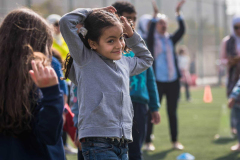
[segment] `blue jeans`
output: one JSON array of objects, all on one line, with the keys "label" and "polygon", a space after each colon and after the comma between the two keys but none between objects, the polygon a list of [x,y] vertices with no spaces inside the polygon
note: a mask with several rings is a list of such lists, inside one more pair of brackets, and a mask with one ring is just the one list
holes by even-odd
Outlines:
[{"label": "blue jeans", "polygon": [[235,104],[232,109],[232,112],[235,114],[236,118],[236,125],[238,140],[240,144],[240,104]]},{"label": "blue jeans", "polygon": [[110,142],[112,141],[95,141],[81,142],[82,146],[82,150],[84,158],[84,160],[128,160],[128,153],[127,155],[128,149],[128,144],[126,143],[122,143],[115,140],[116,141]]}]

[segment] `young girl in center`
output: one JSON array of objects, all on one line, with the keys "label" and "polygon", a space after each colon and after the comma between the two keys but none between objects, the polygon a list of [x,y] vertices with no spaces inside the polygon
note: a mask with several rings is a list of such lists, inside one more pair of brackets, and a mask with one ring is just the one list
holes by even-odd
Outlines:
[{"label": "young girl in center", "polygon": [[[63,16],[60,21],[60,30],[69,48],[71,56],[67,66],[66,77],[68,76],[78,87],[77,95],[79,108],[78,125],[78,135],[82,145],[83,155],[85,159],[102,159],[106,160],[111,159],[116,159],[127,160],[128,143],[132,141],[132,129],[133,109],[129,93],[129,77],[141,73],[152,65],[153,59],[142,38],[132,29],[130,25],[124,17],[117,18],[115,14],[116,9],[111,6],[100,9],[78,9]],[[135,53],[135,57],[123,57],[122,54],[126,48],[125,42],[130,49]],[[78,35],[78,29],[82,35],[81,40]]]}]

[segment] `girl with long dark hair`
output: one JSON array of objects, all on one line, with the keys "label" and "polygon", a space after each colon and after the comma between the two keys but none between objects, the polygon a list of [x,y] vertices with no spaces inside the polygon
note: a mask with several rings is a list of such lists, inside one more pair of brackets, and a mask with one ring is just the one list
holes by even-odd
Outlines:
[{"label": "girl with long dark hair", "polygon": [[3,21],[0,28],[0,64],[1,62],[0,71],[0,127],[0,159],[9,160],[54,160],[56,159],[61,160],[65,159],[61,137],[62,125],[63,97],[60,91],[56,74],[50,66],[51,55],[52,37],[50,29],[44,19],[36,13],[29,9],[24,8],[17,9],[9,13]]}]

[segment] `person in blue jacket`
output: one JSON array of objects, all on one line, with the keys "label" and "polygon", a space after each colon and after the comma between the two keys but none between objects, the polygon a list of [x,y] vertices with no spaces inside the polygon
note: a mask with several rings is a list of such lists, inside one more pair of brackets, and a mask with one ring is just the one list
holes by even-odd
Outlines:
[{"label": "person in blue jacket", "polygon": [[[160,103],[157,88],[156,82],[154,74],[152,67],[143,72],[138,75],[130,77],[130,94],[133,105],[134,113],[132,132],[133,138],[133,143],[129,143],[129,160],[143,160],[141,149],[145,138],[147,128],[148,110],[148,106],[153,118],[154,117],[158,117],[159,121],[157,123],[153,121],[151,122],[156,124],[160,122],[160,116],[158,111],[160,107]],[[118,1],[113,4],[113,7],[115,7],[119,16],[125,16],[128,20],[132,22],[133,26],[135,26],[136,20],[136,12],[135,8],[131,3],[123,1]],[[124,54],[125,56],[134,57],[134,53],[131,51],[128,53]],[[146,39],[143,29],[139,31],[143,39]]]},{"label": "person in blue jacket", "polygon": [[51,31],[48,26],[46,21],[36,13],[29,9],[24,8],[14,10],[7,15],[0,28],[0,51],[1,59],[0,74],[1,78],[0,87],[0,146],[0,160],[65,160],[65,158],[61,136],[63,123],[62,117],[63,109],[63,96],[60,90],[56,73],[50,65],[49,61],[52,42],[52,38]]}]

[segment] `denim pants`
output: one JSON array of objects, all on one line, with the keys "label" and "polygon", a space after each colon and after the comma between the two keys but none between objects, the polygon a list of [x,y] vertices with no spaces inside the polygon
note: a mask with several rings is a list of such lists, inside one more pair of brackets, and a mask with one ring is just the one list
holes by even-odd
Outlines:
[{"label": "denim pants", "polygon": [[235,104],[232,109],[232,112],[235,114],[236,118],[236,125],[238,140],[240,144],[240,104]]},{"label": "denim pants", "polygon": [[100,141],[99,140],[95,141],[81,142],[82,146],[82,151],[84,158],[84,160],[128,160],[128,153],[127,155],[128,149],[128,143],[125,142],[125,143],[118,142],[117,140],[113,141],[106,141],[108,140]]},{"label": "denim pants", "polygon": [[[234,129],[238,128],[236,126],[237,120],[235,108],[233,107],[230,114],[230,122],[231,128],[236,128]],[[236,108],[236,105],[235,106]]]}]

